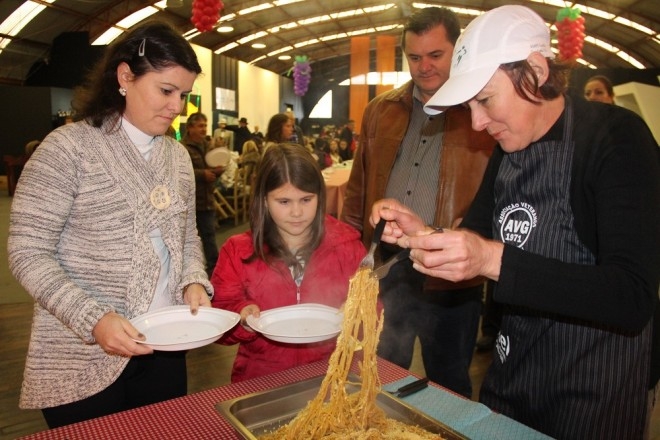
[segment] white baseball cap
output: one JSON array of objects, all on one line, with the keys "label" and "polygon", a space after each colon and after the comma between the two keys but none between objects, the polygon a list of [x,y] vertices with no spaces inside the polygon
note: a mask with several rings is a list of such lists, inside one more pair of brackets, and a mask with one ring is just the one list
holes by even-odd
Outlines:
[{"label": "white baseball cap", "polygon": [[425,112],[429,114],[439,114],[447,107],[468,101],[481,91],[501,64],[524,60],[533,52],[540,52],[544,57],[554,58],[550,43],[550,29],[539,15],[527,7],[516,5],[506,5],[487,11],[472,21],[458,39],[454,48],[449,79],[445,83],[424,106]]}]

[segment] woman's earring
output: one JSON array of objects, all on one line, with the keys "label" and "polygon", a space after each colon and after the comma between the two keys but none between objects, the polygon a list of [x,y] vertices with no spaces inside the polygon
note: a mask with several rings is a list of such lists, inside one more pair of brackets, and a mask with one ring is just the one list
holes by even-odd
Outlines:
[{"label": "woman's earring", "polygon": [[127,92],[125,88],[124,87],[120,87],[118,90],[119,94],[125,97],[126,96],[126,92]]}]

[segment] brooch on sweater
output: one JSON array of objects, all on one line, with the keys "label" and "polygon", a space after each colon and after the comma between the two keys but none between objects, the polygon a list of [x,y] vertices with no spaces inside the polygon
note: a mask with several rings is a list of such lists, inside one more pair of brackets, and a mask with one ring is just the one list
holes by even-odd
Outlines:
[{"label": "brooch on sweater", "polygon": [[152,205],[157,209],[162,210],[167,208],[170,206],[171,200],[167,187],[164,185],[157,185],[152,191],[150,195],[150,200]]}]

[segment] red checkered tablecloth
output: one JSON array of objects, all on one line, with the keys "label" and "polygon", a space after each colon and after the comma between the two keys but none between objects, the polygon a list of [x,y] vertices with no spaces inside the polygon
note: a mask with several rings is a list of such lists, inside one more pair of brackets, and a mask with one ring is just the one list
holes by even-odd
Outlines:
[{"label": "red checkered tablecloth", "polygon": [[[80,439],[114,439],[146,440],[153,439],[241,439],[226,419],[214,408],[218,402],[278,387],[325,374],[328,362],[321,362],[295,368],[275,374],[224,386],[155,404],[30,435],[22,439],[65,439],[69,440]],[[410,372],[383,360],[379,359],[378,367],[381,383],[387,383],[409,376]]]}]

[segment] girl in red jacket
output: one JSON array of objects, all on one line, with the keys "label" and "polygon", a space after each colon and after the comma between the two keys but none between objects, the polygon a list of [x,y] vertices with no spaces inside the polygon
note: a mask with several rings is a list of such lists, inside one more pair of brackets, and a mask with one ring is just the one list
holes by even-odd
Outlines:
[{"label": "girl in red jacket", "polygon": [[309,152],[299,145],[279,144],[267,149],[259,167],[250,208],[250,231],[230,237],[222,248],[211,280],[215,290],[212,306],[240,313],[242,322],[218,341],[224,345],[240,344],[232,372],[232,383],[284,370],[296,366],[329,358],[335,346],[335,339],[311,344],[289,344],[272,341],[253,331],[245,321],[249,315],[259,316],[260,311],[302,303],[319,303],[340,308],[347,296],[349,279],[355,272],[365,252],[357,230],[325,214],[325,184],[318,165]]}]

